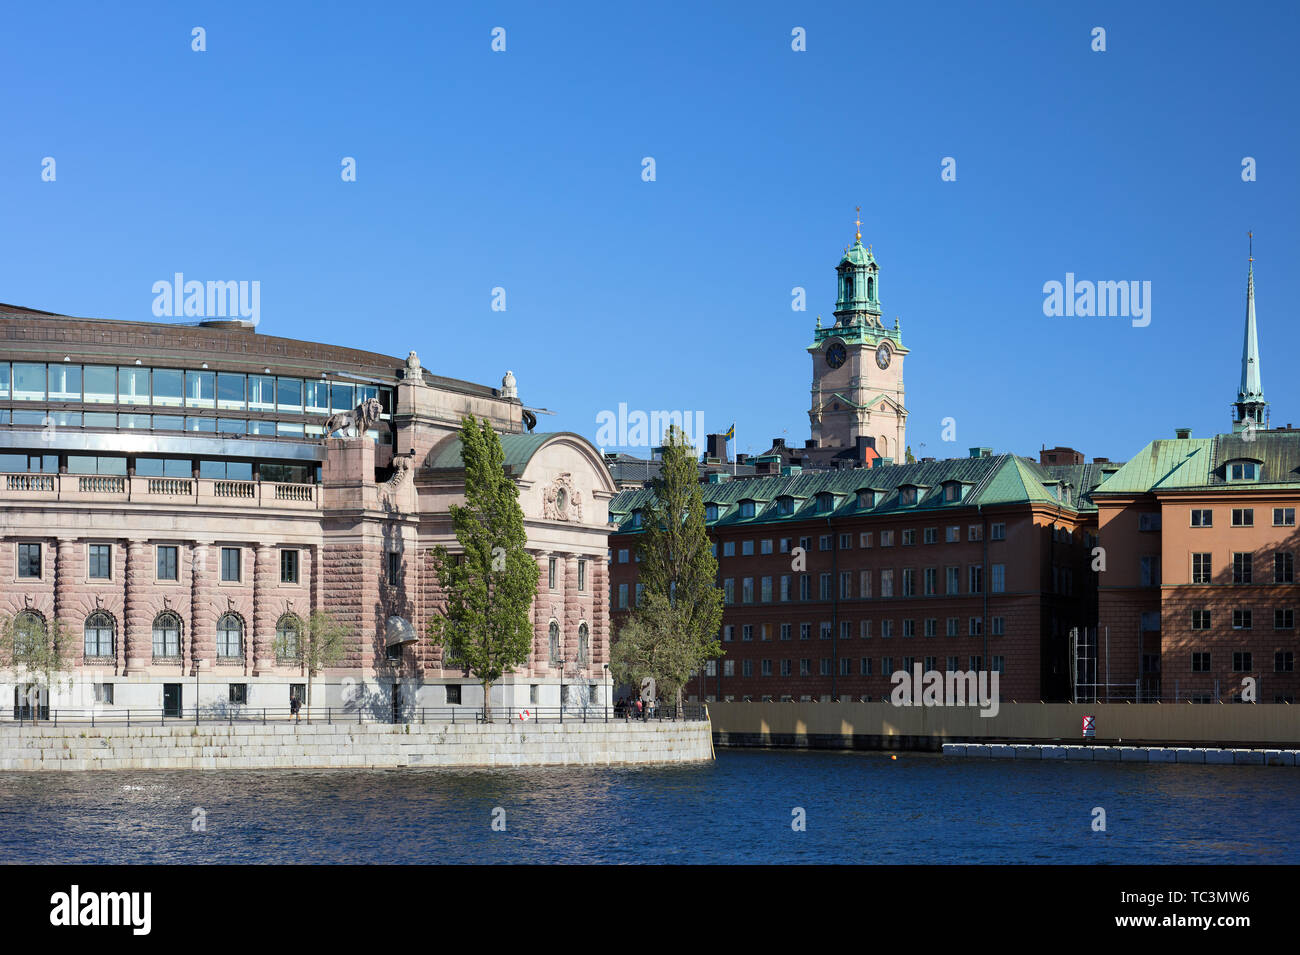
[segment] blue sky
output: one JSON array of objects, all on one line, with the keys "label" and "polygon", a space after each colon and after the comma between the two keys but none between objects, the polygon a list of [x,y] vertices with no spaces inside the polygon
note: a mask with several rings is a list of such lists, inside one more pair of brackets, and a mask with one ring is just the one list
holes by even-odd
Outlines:
[{"label": "blue sky", "polygon": [[[699,410],[709,431],[736,423],[739,451],[763,451],[775,435],[800,444],[808,437],[811,330],[817,313],[831,321],[835,264],[852,235],[855,204],[880,265],[884,317],[902,316],[910,443],[917,455],[960,456],[970,444],[1034,455],[1044,442],[1123,460],[1180,425],[1202,434],[1225,429],[1238,380],[1245,302],[1247,230],[1254,230],[1263,381],[1275,424],[1300,421],[1294,304],[1300,297],[1300,187],[1294,54],[1300,14],[1297,4],[896,4],[738,4],[299,4],[44,4],[10,8],[0,38],[4,116],[0,162],[0,301],[80,315],[152,321],[152,283],[172,277],[261,281],[261,332],[363,347],[403,357],[413,347],[433,372],[494,385],[511,368],[526,404],[556,410],[540,427],[595,436],[597,415],[608,408]],[[1135,329],[1127,319],[1044,317],[1042,285],[1070,272],[1081,279],[1151,281],[1151,325]],[[808,289],[808,312],[790,310],[792,287]],[[342,157],[356,157],[357,182],[341,181]],[[956,418],[956,443],[940,441],[942,418]],[[957,181],[941,182],[940,161],[956,158]],[[207,52],[191,51],[192,27],[206,29]],[[506,52],[491,52],[491,30],[506,28]],[[806,29],[807,52],[791,51],[792,28]],[[1241,181],[1245,156],[1256,158],[1258,181]],[[657,181],[642,181],[642,157],[655,157]],[[1091,50],[1093,27],[1106,28],[1106,52]],[[45,156],[56,159],[57,181],[40,179]],[[506,311],[492,311],[492,288],[506,289]]]}]

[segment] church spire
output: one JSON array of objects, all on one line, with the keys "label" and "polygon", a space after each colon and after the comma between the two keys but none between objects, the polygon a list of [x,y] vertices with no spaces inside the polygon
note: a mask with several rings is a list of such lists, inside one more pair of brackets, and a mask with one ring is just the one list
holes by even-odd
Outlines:
[{"label": "church spire", "polygon": [[1265,427],[1267,402],[1263,396],[1254,297],[1253,272],[1253,233],[1248,233],[1250,240],[1250,250],[1248,274],[1247,309],[1242,358],[1241,380],[1239,392],[1234,406],[1235,410],[1234,431],[1240,432],[1250,428]]}]

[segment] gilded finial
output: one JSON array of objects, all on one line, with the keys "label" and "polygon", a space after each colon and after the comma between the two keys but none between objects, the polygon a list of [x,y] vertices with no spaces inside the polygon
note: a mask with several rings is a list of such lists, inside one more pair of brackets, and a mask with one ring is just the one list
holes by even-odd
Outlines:
[{"label": "gilded finial", "polygon": [[860,213],[860,205],[854,208],[858,216],[855,220],[856,240],[860,242],[861,236],[860,228],[861,224]]}]

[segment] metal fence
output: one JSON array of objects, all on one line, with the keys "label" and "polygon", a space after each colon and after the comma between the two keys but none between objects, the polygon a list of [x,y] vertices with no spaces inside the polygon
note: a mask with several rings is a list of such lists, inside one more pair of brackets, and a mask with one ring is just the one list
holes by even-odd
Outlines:
[{"label": "metal fence", "polygon": [[307,723],[314,724],[410,723],[419,724],[597,723],[646,721],[652,722],[695,721],[707,719],[707,710],[701,704],[683,704],[680,714],[671,706],[659,706],[642,717],[612,706],[493,708],[487,717],[480,707],[458,706],[423,707],[403,706],[394,711],[391,707],[301,707],[296,715],[289,707],[258,707],[235,705],[178,709],[122,707],[65,708],[21,706],[0,712],[0,725],[119,725],[132,726],[190,724],[226,725]]}]

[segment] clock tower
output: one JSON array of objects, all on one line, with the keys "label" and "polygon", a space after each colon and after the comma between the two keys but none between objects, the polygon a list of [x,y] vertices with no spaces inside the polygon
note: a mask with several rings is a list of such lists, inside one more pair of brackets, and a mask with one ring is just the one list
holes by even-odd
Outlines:
[{"label": "clock tower", "polygon": [[823,328],[819,316],[813,344],[807,347],[813,362],[810,415],[812,440],[821,448],[854,448],[860,436],[873,438],[878,455],[903,462],[906,447],[905,430],[907,412],[904,406],[903,361],[908,351],[902,344],[898,318],[889,329],[881,321],[878,266],[870,248],[862,245],[859,218],[855,240],[836,267],[838,288],[834,325]]}]

